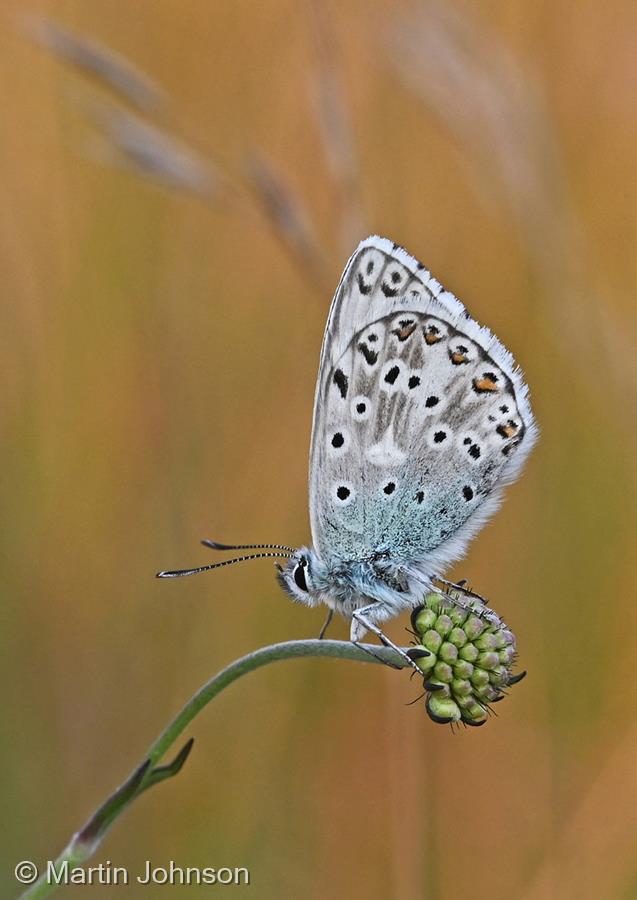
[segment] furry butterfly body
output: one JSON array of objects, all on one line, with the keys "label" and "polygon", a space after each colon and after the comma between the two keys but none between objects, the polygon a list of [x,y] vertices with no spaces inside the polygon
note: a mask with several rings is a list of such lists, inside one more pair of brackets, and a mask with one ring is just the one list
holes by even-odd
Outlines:
[{"label": "furry butterfly body", "polygon": [[496,510],[504,487],[518,476],[538,433],[523,377],[511,355],[490,331],[473,320],[462,304],[401,247],[375,235],[362,242],[348,262],[331,305],[322,348],[315,399],[310,458],[310,512],[313,546],[297,550],[278,575],[282,585],[294,599],[312,607],[321,603],[352,619],[352,639],[358,639],[365,630],[356,617],[377,624],[421,602],[424,594],[452,562],[461,557],[469,540]]}]

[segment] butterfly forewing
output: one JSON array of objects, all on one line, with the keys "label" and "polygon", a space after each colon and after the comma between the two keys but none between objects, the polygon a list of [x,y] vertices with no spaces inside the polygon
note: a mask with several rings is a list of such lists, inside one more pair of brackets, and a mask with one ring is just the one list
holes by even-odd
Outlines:
[{"label": "butterfly forewing", "polygon": [[332,304],[323,346],[314,415],[310,472],[310,504],[314,546],[324,559],[349,561],[385,554],[395,560],[420,560],[453,539],[473,515],[478,522],[481,504],[494,498],[494,489],[510,480],[532,442],[533,423],[524,386],[510,355],[488,331],[475,323],[454,296],[445,292],[423,267],[405,251],[380,238],[370,238],[361,245],[348,264]]}]

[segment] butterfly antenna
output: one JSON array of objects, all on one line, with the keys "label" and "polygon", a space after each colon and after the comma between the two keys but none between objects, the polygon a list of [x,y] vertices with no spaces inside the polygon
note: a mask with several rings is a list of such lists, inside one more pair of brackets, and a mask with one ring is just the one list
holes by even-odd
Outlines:
[{"label": "butterfly antenna", "polygon": [[280,558],[283,556],[290,558],[292,554],[272,553],[268,552],[243,556],[204,566],[189,569],[161,571],[156,574],[156,578],[170,578],[187,576],[219,568],[250,560],[265,558]]},{"label": "butterfly antenna", "polygon": [[230,545],[221,543],[207,539],[202,539],[201,544],[211,549],[219,551],[226,551],[250,549],[277,550],[285,551],[293,554],[296,549],[282,545],[274,544],[259,544],[237,545]]}]

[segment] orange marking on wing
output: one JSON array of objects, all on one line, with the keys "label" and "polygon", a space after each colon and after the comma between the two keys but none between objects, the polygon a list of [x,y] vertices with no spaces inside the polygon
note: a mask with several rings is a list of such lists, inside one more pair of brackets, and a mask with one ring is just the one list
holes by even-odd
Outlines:
[{"label": "orange marking on wing", "polygon": [[424,335],[425,340],[428,345],[432,345],[444,339],[440,332],[436,329],[430,326],[425,330]]},{"label": "orange marking on wing", "polygon": [[498,426],[496,430],[498,434],[505,438],[512,438],[516,434],[520,427],[514,423],[510,421],[505,425]]},{"label": "orange marking on wing", "polygon": [[402,341],[406,340],[407,338],[411,336],[417,327],[417,323],[412,323],[398,329],[394,329],[393,333]]},{"label": "orange marking on wing", "polygon": [[498,379],[488,374],[486,374],[479,378],[473,378],[473,386],[477,392],[496,392],[498,388],[496,383]]}]

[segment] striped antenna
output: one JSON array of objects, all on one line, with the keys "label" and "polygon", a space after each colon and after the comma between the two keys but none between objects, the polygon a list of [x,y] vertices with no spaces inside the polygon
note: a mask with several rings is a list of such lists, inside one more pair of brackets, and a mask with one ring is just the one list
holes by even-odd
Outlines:
[{"label": "striped antenna", "polygon": [[251,549],[276,550],[281,550],[293,554],[296,549],[282,545],[274,544],[259,544],[237,545],[230,545],[221,543],[207,539],[202,539],[201,544],[211,549],[219,551],[225,551]]},{"label": "striped antenna", "polygon": [[223,567],[250,560],[265,558],[291,558],[292,554],[272,553],[261,553],[243,556],[204,566],[188,569],[179,570],[161,571],[156,574],[156,578],[171,578],[187,576]]}]

